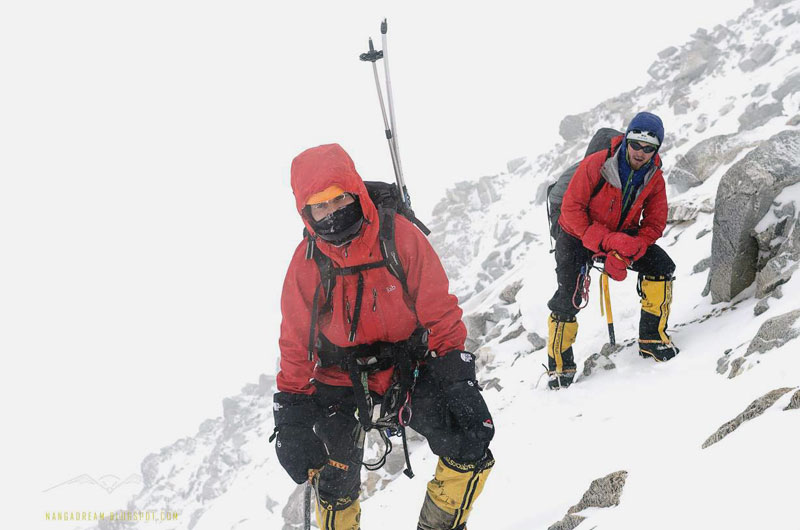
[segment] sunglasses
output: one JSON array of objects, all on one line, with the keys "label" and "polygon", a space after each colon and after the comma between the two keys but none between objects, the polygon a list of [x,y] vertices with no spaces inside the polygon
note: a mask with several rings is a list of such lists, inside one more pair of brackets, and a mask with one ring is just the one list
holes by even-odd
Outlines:
[{"label": "sunglasses", "polygon": [[657,147],[647,144],[642,144],[636,141],[630,140],[629,139],[628,144],[634,151],[642,151],[647,154],[654,153],[657,149]]}]

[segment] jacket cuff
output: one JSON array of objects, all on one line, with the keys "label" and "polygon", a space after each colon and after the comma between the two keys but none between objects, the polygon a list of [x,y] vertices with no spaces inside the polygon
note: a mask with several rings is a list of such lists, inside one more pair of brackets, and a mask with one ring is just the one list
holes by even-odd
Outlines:
[{"label": "jacket cuff", "polygon": [[582,243],[584,247],[596,253],[602,251],[602,241],[605,236],[611,232],[606,226],[598,223],[592,223],[586,230],[581,238]]},{"label": "jacket cuff", "polygon": [[476,380],[475,355],[469,352],[461,350],[453,350],[442,355],[430,358],[427,363],[432,371],[434,376],[441,381],[450,382],[454,382],[472,380]]},{"label": "jacket cuff", "polygon": [[279,392],[274,394],[273,399],[273,408],[274,420],[276,429],[286,426],[313,427],[320,413],[320,408],[314,396],[302,394],[296,394],[284,392]]}]

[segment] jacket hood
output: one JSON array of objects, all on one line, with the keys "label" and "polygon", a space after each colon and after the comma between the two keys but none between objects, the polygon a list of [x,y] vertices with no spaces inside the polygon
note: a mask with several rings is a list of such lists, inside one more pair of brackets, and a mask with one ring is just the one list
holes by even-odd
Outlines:
[{"label": "jacket hood", "polygon": [[352,194],[358,196],[366,222],[362,232],[369,233],[375,231],[370,229],[377,226],[377,211],[369,196],[363,181],[358,173],[352,160],[345,150],[338,144],[333,143],[307,149],[295,157],[291,166],[291,184],[296,203],[296,207],[309,233],[316,237],[315,231],[302,213],[308,200],[312,195],[335,185]]}]

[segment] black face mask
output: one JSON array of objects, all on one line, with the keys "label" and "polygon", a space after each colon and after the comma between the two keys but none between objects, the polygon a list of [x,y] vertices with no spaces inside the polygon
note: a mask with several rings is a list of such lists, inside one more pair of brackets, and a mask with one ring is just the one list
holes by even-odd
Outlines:
[{"label": "black face mask", "polygon": [[332,213],[318,221],[314,221],[309,212],[307,215],[311,225],[317,235],[322,239],[337,246],[342,245],[352,240],[357,236],[364,221],[363,212],[359,201],[357,198],[354,202]]}]

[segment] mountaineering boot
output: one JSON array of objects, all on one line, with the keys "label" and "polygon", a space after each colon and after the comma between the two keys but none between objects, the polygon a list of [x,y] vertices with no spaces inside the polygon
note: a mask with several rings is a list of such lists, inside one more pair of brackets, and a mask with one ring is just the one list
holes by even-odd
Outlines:
[{"label": "mountaineering boot", "polygon": [[319,499],[316,505],[316,518],[318,526],[322,530],[360,530],[360,503],[358,499],[343,507],[340,506],[351,499],[338,499],[335,504]]},{"label": "mountaineering boot", "polygon": [[578,324],[575,317],[563,317],[552,313],[548,318],[548,341],[547,345],[548,357],[548,373],[549,377],[548,386],[552,389],[566,388],[572,384],[576,370],[572,346],[577,336]]},{"label": "mountaineering boot", "polygon": [[461,463],[447,457],[440,457],[434,477],[427,485],[427,492],[420,514],[417,530],[442,530],[465,529],[467,519],[476,499],[480,494],[495,462],[490,450],[487,449],[486,455],[478,463]]},{"label": "mountaineering boot", "polygon": [[674,345],[666,332],[672,299],[672,278],[664,276],[653,276],[641,275],[639,285],[639,293],[641,297],[641,310],[639,330],[639,353],[643,358],[651,357],[659,362],[668,361],[679,353],[679,349]]}]

